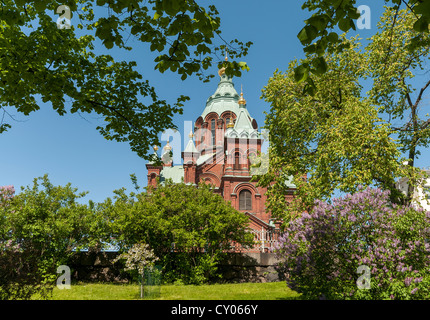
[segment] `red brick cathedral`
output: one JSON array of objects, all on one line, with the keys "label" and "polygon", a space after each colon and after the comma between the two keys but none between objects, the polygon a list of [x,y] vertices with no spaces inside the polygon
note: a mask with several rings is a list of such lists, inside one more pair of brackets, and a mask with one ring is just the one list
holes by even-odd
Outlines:
[{"label": "red brick cathedral", "polygon": [[225,74],[225,68],[219,70],[220,81],[214,94],[208,98],[203,113],[195,120],[194,132],[189,135],[189,141],[182,153],[183,164],[174,166],[170,156],[171,147],[168,142],[164,147],[161,155],[163,166],[156,166],[151,162],[147,164],[148,174],[148,185],[155,185],[158,177],[161,183],[167,179],[171,179],[175,182],[182,182],[192,184],[203,182],[214,186],[214,192],[218,193],[236,209],[246,213],[250,218],[250,227],[257,232],[267,233],[275,228],[275,224],[265,206],[266,196],[266,188],[257,187],[257,182],[251,181],[250,168],[252,155],[257,156],[261,150],[263,139],[258,127],[256,120],[251,117],[242,90],[240,95],[236,92],[232,79]]}]

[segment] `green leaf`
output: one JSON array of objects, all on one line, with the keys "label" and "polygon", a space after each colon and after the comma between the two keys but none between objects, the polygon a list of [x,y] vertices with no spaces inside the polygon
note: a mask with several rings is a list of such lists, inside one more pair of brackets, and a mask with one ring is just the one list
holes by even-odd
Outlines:
[{"label": "green leaf", "polygon": [[304,44],[308,42],[308,37],[306,31],[306,27],[303,27],[298,34],[297,37],[303,45]]},{"label": "green leaf", "polygon": [[358,9],[358,8],[351,7],[348,11],[347,10],[349,18],[356,20],[356,19],[360,18],[361,14],[361,13]]},{"label": "green leaf", "polygon": [[304,64],[302,64],[294,69],[294,78],[296,82],[300,83],[306,80],[307,76],[308,78],[309,69],[308,65]]},{"label": "green leaf", "polygon": [[428,1],[424,1],[414,6],[413,9],[414,13],[419,14],[421,14],[429,16],[430,14],[430,1],[426,0]]},{"label": "green leaf", "polygon": [[313,26],[319,31],[323,31],[326,27],[327,23],[326,19],[327,19],[326,15],[317,15],[319,16],[314,16],[305,21],[307,23]]},{"label": "green leaf", "polygon": [[327,71],[328,67],[324,57],[323,58],[322,56],[315,59],[313,64],[315,68],[313,71],[315,74],[319,75],[323,74]]},{"label": "green leaf", "polygon": [[309,54],[315,53],[317,49],[317,47],[315,43],[313,44],[312,44],[308,46],[303,49],[304,51],[305,52]]},{"label": "green leaf", "polygon": [[46,6],[46,2],[41,0],[37,0],[35,1],[34,2],[34,6],[36,11],[41,12],[45,10]]},{"label": "green leaf", "polygon": [[316,44],[316,54],[317,52],[318,56],[322,56],[325,52],[326,46],[327,48],[327,41],[322,41],[326,39],[323,38],[321,39]]},{"label": "green leaf", "polygon": [[22,6],[26,4],[26,0],[15,0],[17,6]]},{"label": "green leaf", "polygon": [[327,37],[328,40],[333,43],[337,42],[339,37],[337,33],[333,32],[330,32]]},{"label": "green leaf", "polygon": [[140,28],[138,25],[133,25],[133,28],[132,26],[130,33],[131,31],[131,34],[135,35],[139,32]]},{"label": "green leaf", "polygon": [[341,30],[345,32],[347,32],[351,27],[351,19],[347,17],[348,18],[343,18],[340,20],[338,25]]},{"label": "green leaf", "polygon": [[105,40],[103,43],[107,49],[112,49],[114,44],[114,41],[110,40]]},{"label": "green leaf", "polygon": [[318,33],[317,28],[311,25],[307,25],[299,32],[297,36],[298,38],[304,46],[305,45],[311,43],[317,36]]},{"label": "green leaf", "polygon": [[249,71],[250,69],[246,62],[239,62],[238,64],[241,69],[244,70]]},{"label": "green leaf", "polygon": [[424,16],[422,16],[414,23],[413,28],[414,30],[418,32],[429,32],[429,23],[428,19]]},{"label": "green leaf", "polygon": [[316,92],[316,88],[314,84],[313,85],[313,81],[312,83],[307,83],[304,88],[303,91],[304,94],[309,94],[310,96],[314,96]]},{"label": "green leaf", "polygon": [[11,125],[4,123],[0,125],[0,134],[6,131],[11,128]]}]

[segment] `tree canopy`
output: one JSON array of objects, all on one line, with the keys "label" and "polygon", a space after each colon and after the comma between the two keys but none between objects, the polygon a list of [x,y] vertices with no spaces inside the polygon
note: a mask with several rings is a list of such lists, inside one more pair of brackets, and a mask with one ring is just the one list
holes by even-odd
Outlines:
[{"label": "tree canopy", "polygon": [[[341,32],[347,32],[350,30],[356,30],[355,20],[359,19],[361,14],[356,6],[357,0],[305,0],[301,8],[306,9],[312,13],[311,17],[305,21],[305,25],[298,34],[297,36],[304,48],[305,53],[311,53],[316,55],[310,56],[295,67],[295,80],[299,82],[305,81],[304,91],[312,95],[315,91],[317,86],[314,82],[314,79],[327,71],[327,63],[323,55],[334,45],[342,45],[343,41],[339,36]],[[422,37],[423,34],[429,35],[430,13],[430,0],[384,0],[387,6],[395,11],[391,27],[394,28],[399,21],[395,21],[398,13],[402,8],[412,14],[412,23],[411,27],[417,32],[405,48],[412,53],[416,51],[429,46],[428,37]],[[346,49],[349,44],[344,44]]]},{"label": "tree canopy", "polygon": [[[425,68],[430,55],[430,47],[421,47],[412,52],[403,49],[418,37],[423,41],[429,41],[429,34],[416,32],[412,27],[415,16],[406,10],[387,9],[378,25],[379,31],[369,39],[369,43],[364,49],[358,36],[348,39],[341,34],[342,44],[332,46],[324,56],[328,70],[314,80],[316,89],[313,94],[303,93],[306,82],[296,83],[295,68],[303,61],[292,61],[286,73],[277,71],[263,90],[263,98],[272,105],[265,124],[270,133],[270,156],[269,171],[260,182],[269,186],[269,206],[274,214],[285,217],[285,212],[289,213],[311,209],[316,199],[329,199],[337,191],[352,193],[356,192],[358,185],[375,186],[391,191],[391,201],[398,203],[410,203],[416,186],[423,182],[420,169],[414,167],[414,161],[419,155],[419,148],[429,146],[429,117],[418,111],[422,105],[423,94],[430,84],[429,80],[417,85],[410,80]],[[284,199],[287,189],[285,176],[295,176],[294,182],[298,188],[296,200],[289,207]],[[409,189],[406,196],[399,192],[396,183],[402,177],[408,179]],[[310,59],[317,57],[316,53],[307,53]],[[370,88],[366,93],[363,87],[366,81]],[[392,27],[393,18],[398,22]]]},{"label": "tree canopy", "polygon": [[[204,73],[213,64],[223,64],[228,74],[237,76],[249,68],[245,62],[235,60],[246,54],[251,42],[243,43],[235,39],[229,42],[222,38],[219,13],[214,5],[199,5],[196,1],[174,0],[153,0],[145,1],[127,0],[71,0],[63,1],[41,0],[26,1],[20,0],[6,0],[1,2],[0,19],[0,109],[4,112],[1,116],[0,133],[12,128],[7,115],[13,120],[12,109],[26,116],[40,109],[38,98],[44,103],[51,103],[54,110],[60,115],[79,112],[84,114],[93,113],[99,115],[105,122],[96,128],[107,140],[126,141],[139,156],[150,159],[148,152],[151,145],[159,144],[158,134],[168,128],[176,129],[172,115],[182,113],[184,103],[190,98],[180,95],[172,105],[158,96],[156,90],[140,72],[136,61],[117,61],[110,55],[97,53],[97,39],[108,49],[115,48],[128,51],[134,49],[127,45],[127,38],[132,37],[142,44],[149,44],[145,54],[156,53],[153,67],[163,73],[167,70],[179,74],[182,80],[195,74],[205,82],[214,75]],[[68,26],[55,20],[57,12],[70,14],[74,23]],[[232,61],[223,61],[226,50]]]}]

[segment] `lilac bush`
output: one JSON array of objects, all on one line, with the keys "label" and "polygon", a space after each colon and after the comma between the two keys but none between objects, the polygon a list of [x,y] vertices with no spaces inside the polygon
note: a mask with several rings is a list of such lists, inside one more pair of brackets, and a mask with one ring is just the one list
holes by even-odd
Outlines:
[{"label": "lilac bush", "polygon": [[10,185],[11,186],[0,186],[0,206],[3,205],[4,205],[14,196],[15,192],[14,186]]},{"label": "lilac bush", "polygon": [[[286,274],[288,286],[308,298],[315,299],[321,298],[330,299],[430,299],[430,212],[425,212],[421,207],[407,206],[398,206],[389,202],[389,192],[371,188],[360,188],[357,193],[332,200],[332,204],[318,200],[310,213],[305,213],[291,222],[280,239],[275,251],[280,261],[278,267]],[[358,266],[365,266],[370,272],[367,279],[369,287],[362,287],[363,274],[357,272]]]}]

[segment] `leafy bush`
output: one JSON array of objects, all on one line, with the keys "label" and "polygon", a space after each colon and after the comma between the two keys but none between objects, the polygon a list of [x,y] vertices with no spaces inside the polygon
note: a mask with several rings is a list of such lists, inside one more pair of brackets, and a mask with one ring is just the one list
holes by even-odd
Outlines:
[{"label": "leafy bush", "polygon": [[13,187],[0,187],[0,299],[29,299],[35,292],[46,298],[54,286],[58,277],[56,272],[58,265],[67,264],[69,258],[77,249],[89,247],[99,242],[100,233],[93,237],[102,227],[94,211],[90,206],[77,203],[77,199],[83,197],[85,193],[76,194],[77,189],[73,188],[69,184],[65,186],[52,186],[46,174],[44,177],[35,179],[32,187],[22,188],[21,193],[15,194]]},{"label": "leafy bush", "polygon": [[[317,200],[312,212],[303,214],[288,225],[275,250],[281,261],[278,267],[286,273],[288,286],[308,298],[345,299],[430,299],[430,228],[430,213],[411,206],[397,206],[389,201],[389,192],[370,188],[361,188],[357,193],[333,200],[332,204]],[[366,275],[360,272],[360,265],[369,271],[367,286],[363,286]]]},{"label": "leafy bush", "polygon": [[123,189],[117,190],[114,200],[108,199],[100,205],[99,209],[108,220],[112,221],[111,228],[112,236],[116,239],[118,247],[127,248],[136,243],[143,242],[148,244],[154,251],[163,269],[163,281],[172,283],[179,279],[186,283],[200,284],[220,276],[217,268],[220,260],[233,242],[244,246],[252,244],[253,236],[247,231],[248,225],[248,218],[245,214],[234,209],[220,196],[214,193],[211,187],[203,184],[198,187],[182,183],[176,184],[167,180],[164,185],[160,185],[155,189],[150,188],[144,193],[126,195]]}]

